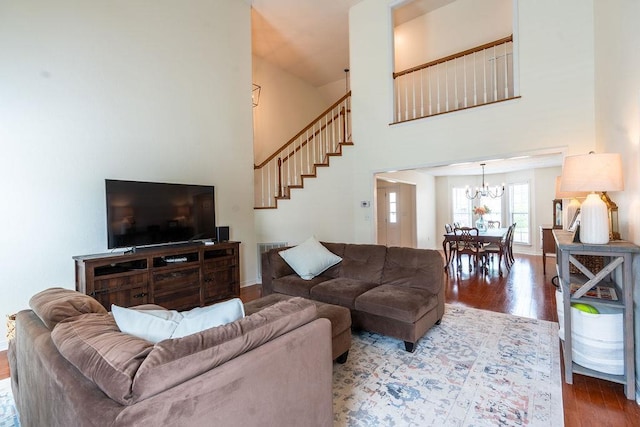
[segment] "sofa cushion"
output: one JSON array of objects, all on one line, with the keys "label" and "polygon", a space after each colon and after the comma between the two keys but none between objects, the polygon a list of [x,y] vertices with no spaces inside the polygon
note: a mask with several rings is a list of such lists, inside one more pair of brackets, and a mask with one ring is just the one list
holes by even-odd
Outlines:
[{"label": "sofa cushion", "polygon": [[341,277],[355,279],[380,285],[382,277],[382,272],[384,265],[386,252],[387,248],[382,245],[345,244],[341,273]]},{"label": "sofa cushion", "polygon": [[170,338],[183,318],[182,314],[175,310],[168,310],[164,309],[154,310],[150,309],[142,310],[138,310],[121,307],[113,304],[111,310],[114,319],[121,332],[141,338],[154,343]]},{"label": "sofa cushion", "polygon": [[[344,258],[344,254],[345,248],[348,244],[343,243],[321,242],[327,249],[339,257]],[[341,277],[342,273],[342,262],[329,268],[322,273],[322,276],[333,278]]]},{"label": "sofa cushion", "polygon": [[144,361],[136,373],[133,384],[134,401],[140,401],[186,381],[214,368],[239,355],[246,352],[313,320],[316,318],[316,308],[313,302],[300,298],[292,298],[273,305],[235,322],[207,330],[181,338],[162,341],[156,345]]},{"label": "sofa cushion", "polygon": [[280,256],[288,263],[299,276],[305,280],[309,280],[318,275],[330,267],[335,265],[343,259],[331,252],[313,237],[311,237],[297,246],[279,252]]},{"label": "sofa cushion", "polygon": [[323,276],[317,276],[310,280],[304,280],[296,274],[292,274],[272,280],[272,288],[274,292],[281,293],[293,296],[306,297],[310,297],[310,290],[315,286],[325,281],[330,280],[330,277]]},{"label": "sofa cushion", "polygon": [[405,286],[381,285],[358,296],[355,301],[355,310],[393,319],[408,323],[414,323],[437,305],[438,301],[437,295],[432,294],[430,291],[420,288],[412,288]]},{"label": "sofa cushion", "polygon": [[358,296],[371,289],[379,285],[378,284],[356,279],[344,278],[339,278],[326,281],[314,286],[311,290],[310,295],[313,299],[330,304],[339,305],[351,309],[355,309],[355,300]]},{"label": "sofa cushion", "polygon": [[233,322],[244,317],[244,307],[240,298],[235,298],[228,300],[204,307],[197,307],[185,312],[181,312],[182,319],[170,338],[179,338],[196,333],[211,328]]},{"label": "sofa cushion", "polygon": [[95,383],[105,394],[118,403],[125,405],[131,403],[132,393],[132,383],[134,375],[145,358],[153,348],[153,344],[146,340],[122,333],[109,313],[90,313],[71,318],[56,325],[51,333],[51,337],[59,352],[87,378]]},{"label": "sofa cushion", "polygon": [[438,251],[431,250],[395,247],[389,247],[387,251],[386,259],[383,272],[382,283],[392,285],[426,289],[433,294],[437,294],[443,285],[444,277],[444,260]]},{"label": "sofa cushion", "polygon": [[244,307],[239,297],[205,307],[197,307],[187,311],[179,312],[175,310],[167,310],[160,307],[160,310],[135,308],[131,309],[112,305],[112,314],[121,331],[147,340],[156,343],[165,339],[178,338],[234,321],[244,316]]},{"label": "sofa cushion", "polygon": [[57,287],[50,288],[33,295],[29,301],[29,305],[36,314],[49,329],[53,329],[57,323],[63,320],[88,313],[100,313],[104,314],[108,312],[100,303],[93,298],[85,294],[73,290]]}]

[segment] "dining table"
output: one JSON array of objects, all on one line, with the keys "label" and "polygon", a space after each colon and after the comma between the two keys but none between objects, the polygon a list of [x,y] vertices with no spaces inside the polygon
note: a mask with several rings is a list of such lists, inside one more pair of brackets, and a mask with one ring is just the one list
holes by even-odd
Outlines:
[{"label": "dining table", "polygon": [[[472,236],[476,239],[478,244],[487,244],[494,243],[499,244],[510,228],[488,228],[487,230],[479,231],[478,236]],[[451,251],[449,251],[449,242],[456,241],[459,236],[456,237],[455,232],[444,233],[444,238],[442,244],[446,262],[445,265],[445,270],[447,269],[451,261]]]}]

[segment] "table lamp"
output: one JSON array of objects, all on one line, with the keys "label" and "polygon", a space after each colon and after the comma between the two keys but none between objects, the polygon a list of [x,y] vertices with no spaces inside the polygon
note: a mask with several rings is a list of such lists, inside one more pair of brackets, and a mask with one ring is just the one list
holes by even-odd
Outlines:
[{"label": "table lamp", "polygon": [[591,192],[580,207],[580,242],[588,244],[607,244],[610,239],[610,220],[607,205],[596,192],[619,191],[624,189],[622,170],[622,162],[620,154],[614,153],[605,153],[597,154],[592,152],[584,155],[565,156],[561,179],[561,190],[569,192]]},{"label": "table lamp", "polygon": [[581,191],[561,191],[561,176],[557,176],[555,184],[555,199],[566,199],[570,200],[569,204],[563,207],[563,227],[566,231],[570,228],[571,222],[580,208],[581,204],[578,198],[583,199],[590,193]]}]

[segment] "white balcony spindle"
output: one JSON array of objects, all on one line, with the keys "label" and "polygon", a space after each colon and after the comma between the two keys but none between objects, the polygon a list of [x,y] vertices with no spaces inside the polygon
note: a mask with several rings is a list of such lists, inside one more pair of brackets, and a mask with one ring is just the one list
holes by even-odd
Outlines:
[{"label": "white balcony spindle", "polygon": [[420,117],[424,117],[424,90],[423,86],[424,74],[425,69],[421,69],[420,72]]},{"label": "white balcony spindle", "polygon": [[477,63],[476,54],[474,51],[473,56],[473,106],[477,105],[477,80],[476,71]]},{"label": "white balcony spindle", "polygon": [[428,92],[429,108],[428,106],[429,115],[432,115],[432,95],[431,78],[432,72],[433,67],[429,67],[428,72]]},{"label": "white balcony spindle", "polygon": [[493,50],[493,100],[496,101],[498,100],[498,58],[496,54],[496,48],[494,45]]},{"label": "white balcony spindle", "polygon": [[454,110],[459,108],[459,103],[458,84],[458,69],[457,60],[455,59],[453,60],[454,76]]},{"label": "white balcony spindle", "polygon": [[445,70],[445,111],[450,111],[449,106],[449,95],[448,68],[448,62],[444,62]]},{"label": "white balcony spindle", "polygon": [[504,46],[504,99],[508,99],[509,98],[508,77],[508,64],[507,57],[508,59],[507,52],[507,43],[504,43],[503,48]]},{"label": "white balcony spindle", "polygon": [[463,59],[463,63],[464,93],[463,105],[465,109],[468,106],[467,101],[468,98],[467,93],[467,73],[466,56],[464,56]]},{"label": "white balcony spindle", "polygon": [[401,94],[400,96],[401,90],[400,83],[401,77],[397,77],[395,80],[396,84],[397,104],[397,119],[398,121],[402,121],[401,105]]},{"label": "white balcony spindle", "polygon": [[436,113],[440,113],[440,72],[439,68],[440,68],[437,64],[436,67],[436,82],[437,96]]},{"label": "white balcony spindle", "polygon": [[487,104],[487,85],[486,66],[486,61],[487,63],[486,54],[486,48],[483,52],[483,103]]}]

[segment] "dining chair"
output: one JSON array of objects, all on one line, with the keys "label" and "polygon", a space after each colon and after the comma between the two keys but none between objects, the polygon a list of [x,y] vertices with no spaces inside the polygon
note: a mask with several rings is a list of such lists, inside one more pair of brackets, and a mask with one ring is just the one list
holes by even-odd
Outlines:
[{"label": "dining chair", "polygon": [[[447,261],[447,266],[454,260],[456,253],[456,242],[451,240],[450,239],[447,243],[448,254],[444,254],[448,256]],[[454,229],[454,227],[450,224],[445,224],[445,232],[448,233],[453,233]]]},{"label": "dining chair", "polygon": [[487,227],[490,228],[500,228],[501,222],[497,220],[488,220],[487,223]]},{"label": "dining chair", "polygon": [[513,223],[509,228],[507,232],[507,257],[509,265],[509,268],[515,261],[515,259],[513,253],[513,242],[515,229],[517,225],[516,223]]},{"label": "dining chair", "polygon": [[507,231],[501,238],[500,242],[496,243],[491,243],[487,245],[483,248],[485,252],[485,257],[491,259],[491,264],[493,267],[494,259],[493,255],[498,255],[498,268],[499,276],[503,275],[501,267],[502,265],[502,260],[504,259],[505,266],[510,270],[511,265],[508,261],[508,236],[509,232]]},{"label": "dining chair", "polygon": [[457,270],[461,271],[460,257],[467,254],[469,262],[469,269],[471,272],[472,266],[472,260],[473,258],[476,266],[476,273],[480,268],[482,263],[484,263],[484,258],[485,254],[483,246],[478,243],[479,230],[474,227],[460,227],[454,229],[456,248],[456,260]]}]

